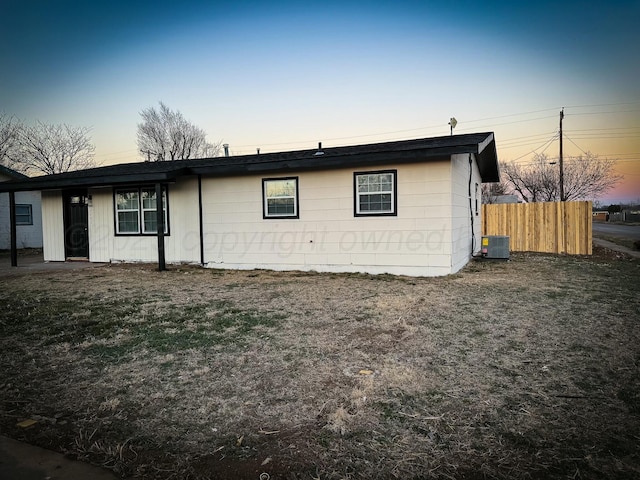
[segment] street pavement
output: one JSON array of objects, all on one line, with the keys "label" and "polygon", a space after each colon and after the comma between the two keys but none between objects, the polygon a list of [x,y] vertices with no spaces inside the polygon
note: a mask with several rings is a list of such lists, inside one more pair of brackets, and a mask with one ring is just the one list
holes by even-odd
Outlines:
[{"label": "street pavement", "polygon": [[601,234],[607,236],[611,236],[624,238],[634,240],[640,240],[640,225],[632,225],[616,224],[600,222],[593,222],[593,235]]},{"label": "street pavement", "polygon": [[13,440],[6,437],[0,436],[0,480],[118,480],[117,476],[107,470],[85,463],[68,459],[62,454]]}]

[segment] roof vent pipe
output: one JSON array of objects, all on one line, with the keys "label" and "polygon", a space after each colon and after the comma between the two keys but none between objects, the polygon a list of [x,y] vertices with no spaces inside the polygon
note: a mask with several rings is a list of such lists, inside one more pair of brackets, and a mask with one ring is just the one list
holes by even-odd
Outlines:
[{"label": "roof vent pipe", "polygon": [[258,156],[260,153],[260,149],[258,146],[257,151]]},{"label": "roof vent pipe", "polygon": [[223,144],[224,151],[224,155],[225,157],[229,157],[229,144],[225,144],[227,143]]},{"label": "roof vent pipe", "polygon": [[318,145],[318,151],[314,154],[317,155],[322,155],[325,153],[322,150],[322,142],[319,142]]}]

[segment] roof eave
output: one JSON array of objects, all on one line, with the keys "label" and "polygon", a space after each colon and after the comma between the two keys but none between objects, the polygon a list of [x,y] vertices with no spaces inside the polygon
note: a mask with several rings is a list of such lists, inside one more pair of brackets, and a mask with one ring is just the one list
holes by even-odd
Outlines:
[{"label": "roof eave", "polygon": [[124,172],[113,172],[113,167],[96,168],[86,172],[89,176],[83,176],[82,172],[75,172],[71,175],[63,174],[0,183],[0,191],[19,191],[48,190],[79,187],[98,187],[174,181],[180,176],[191,175],[209,175],[226,176],[269,173],[347,168],[371,168],[383,165],[448,160],[455,154],[475,154],[483,182],[499,181],[495,141],[493,133],[479,133],[466,135],[409,141],[393,142],[361,146],[328,148],[321,155],[315,150],[258,155],[204,159],[177,164],[155,171],[157,165],[150,166],[150,172],[140,172],[139,164],[134,170],[126,168]]},{"label": "roof eave", "polygon": [[497,158],[497,153],[495,139],[493,133],[490,133],[484,141],[478,144],[477,161],[481,177],[482,183],[492,183],[500,181],[499,168]]},{"label": "roof eave", "polygon": [[55,181],[44,178],[40,182],[36,178],[32,178],[28,181],[12,181],[0,183],[0,192],[40,191],[72,188],[114,186],[120,185],[133,184],[174,182],[180,176],[186,172],[181,171],[174,172],[125,175],[116,175],[100,177],[86,177],[62,179]]},{"label": "roof eave", "polygon": [[313,157],[299,158],[284,160],[267,160],[263,162],[230,164],[215,164],[192,167],[190,170],[193,174],[227,176],[278,172],[299,171],[320,170],[344,168],[367,168],[397,163],[414,163],[424,161],[449,161],[451,154],[468,152],[469,150],[462,147],[454,150],[450,148],[393,152],[376,152],[367,154],[345,155],[318,155]]}]

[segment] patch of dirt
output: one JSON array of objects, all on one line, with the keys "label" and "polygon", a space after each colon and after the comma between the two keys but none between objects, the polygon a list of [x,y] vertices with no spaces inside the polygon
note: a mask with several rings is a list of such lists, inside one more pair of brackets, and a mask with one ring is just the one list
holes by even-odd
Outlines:
[{"label": "patch of dirt", "polygon": [[[459,274],[437,278],[205,270],[195,267],[174,267],[158,273],[153,265],[114,265],[75,271],[50,271],[0,278],[0,363],[0,434],[31,442],[109,468],[127,478],[164,479],[345,479],[376,478],[619,479],[640,477],[640,421],[637,388],[640,384],[640,262],[597,247],[589,258],[515,253],[509,262],[473,261]],[[27,418],[37,422],[27,430],[16,425]]]}]

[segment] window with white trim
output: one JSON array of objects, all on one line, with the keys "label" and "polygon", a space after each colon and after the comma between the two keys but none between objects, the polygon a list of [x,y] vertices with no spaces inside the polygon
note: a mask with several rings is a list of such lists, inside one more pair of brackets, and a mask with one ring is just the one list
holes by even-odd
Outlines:
[{"label": "window with white trim", "polygon": [[298,177],[291,177],[289,178],[273,178],[263,179],[263,218],[299,218],[298,205]]},{"label": "window with white trim", "polygon": [[15,204],[15,213],[16,225],[33,225],[33,221],[32,206],[31,204]]},{"label": "window with white trim", "polygon": [[388,170],[390,171],[366,172],[354,172],[354,212],[355,216],[382,216],[397,215],[397,200],[396,196],[397,182],[397,170]]},{"label": "window with white trim", "polygon": [[[157,233],[156,194],[154,187],[141,187],[137,188],[117,189],[114,194],[116,234],[123,235],[153,235]],[[163,213],[164,217],[164,233],[169,234],[168,210],[167,201],[168,199],[166,187],[163,187],[162,192]]]}]

